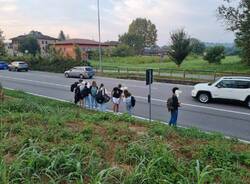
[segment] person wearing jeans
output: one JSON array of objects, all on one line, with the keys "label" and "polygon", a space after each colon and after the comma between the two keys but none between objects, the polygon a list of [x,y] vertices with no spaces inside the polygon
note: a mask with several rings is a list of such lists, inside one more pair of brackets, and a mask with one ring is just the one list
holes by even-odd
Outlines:
[{"label": "person wearing jeans", "polygon": [[90,89],[90,95],[91,109],[97,109],[98,106],[97,105],[96,96],[98,91],[98,87],[96,83],[96,81],[93,81],[91,86]]},{"label": "person wearing jeans", "polygon": [[132,98],[130,91],[129,93],[128,90],[124,90],[124,101],[126,105],[126,110],[129,115],[132,115],[132,109],[133,109],[131,100]]},{"label": "person wearing jeans", "polygon": [[179,88],[176,87],[172,89],[172,102],[171,107],[172,105],[171,112],[171,117],[169,123],[170,127],[172,124],[175,128],[177,125],[178,113],[178,109],[180,106],[180,104],[178,100],[179,92]]}]

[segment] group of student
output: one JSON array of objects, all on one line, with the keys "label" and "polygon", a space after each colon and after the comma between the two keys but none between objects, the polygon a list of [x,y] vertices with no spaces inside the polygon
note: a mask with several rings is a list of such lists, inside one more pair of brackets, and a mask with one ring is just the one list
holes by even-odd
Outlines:
[{"label": "group of student", "polygon": [[103,83],[102,82],[98,88],[98,86],[95,80],[91,84],[82,80],[78,81],[71,85],[71,92],[75,92],[74,99],[74,103],[79,105],[81,107],[91,109],[95,109],[105,113],[106,109],[106,106],[109,101],[112,100],[113,106],[113,111],[114,113],[118,113],[120,109],[119,108],[122,101],[125,103],[127,113],[131,115],[132,111],[135,106],[135,99],[131,94],[126,87],[122,87],[121,83],[116,87],[114,87],[111,93],[108,92]]}]

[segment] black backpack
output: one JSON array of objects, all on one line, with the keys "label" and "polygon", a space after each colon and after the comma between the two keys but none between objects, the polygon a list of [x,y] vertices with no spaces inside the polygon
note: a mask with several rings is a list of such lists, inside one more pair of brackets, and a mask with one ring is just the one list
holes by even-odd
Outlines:
[{"label": "black backpack", "polygon": [[135,97],[133,96],[131,96],[131,106],[134,107],[135,107],[136,101]]},{"label": "black backpack", "polygon": [[102,104],[104,102],[103,91],[101,90],[99,90],[96,95],[96,99],[97,103]]},{"label": "black backpack", "polygon": [[89,94],[89,89],[85,86],[83,90],[81,92],[82,97],[84,98],[88,96]]},{"label": "black backpack", "polygon": [[73,92],[75,91],[73,90],[77,87],[78,83],[79,82],[76,82],[72,84],[70,88],[70,91]]},{"label": "black backpack", "polygon": [[167,107],[168,111],[172,111],[174,109],[173,104],[173,97],[172,97],[168,99],[167,102]]}]

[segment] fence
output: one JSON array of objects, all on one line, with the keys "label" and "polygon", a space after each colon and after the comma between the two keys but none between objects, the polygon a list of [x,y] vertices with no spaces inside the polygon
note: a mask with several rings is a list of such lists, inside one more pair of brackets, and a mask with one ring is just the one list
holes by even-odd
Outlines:
[{"label": "fence", "polygon": [[[243,76],[250,77],[250,73],[227,72],[223,72],[207,70],[184,70],[178,69],[158,68],[154,68],[154,78],[157,79],[162,80],[166,79],[185,80],[197,82],[202,81],[213,81],[217,79],[218,77],[227,76]],[[145,77],[145,73],[147,68],[131,67],[121,67],[107,66],[103,66],[100,72],[99,68],[96,68],[97,73],[116,77],[131,78],[139,78],[144,79]]]}]

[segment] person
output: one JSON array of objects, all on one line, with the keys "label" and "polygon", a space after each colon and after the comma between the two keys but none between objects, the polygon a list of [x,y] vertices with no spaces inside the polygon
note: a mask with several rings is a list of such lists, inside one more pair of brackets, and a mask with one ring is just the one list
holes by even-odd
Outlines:
[{"label": "person", "polygon": [[126,89],[124,91],[124,101],[126,105],[126,110],[129,115],[132,115],[132,108],[133,110],[132,101],[132,96],[130,92]]},{"label": "person", "polygon": [[113,88],[111,95],[112,95],[113,107],[113,111],[114,113],[118,113],[119,111],[119,107],[123,91],[121,90],[122,86],[123,85],[119,84],[118,87]]},{"label": "person", "polygon": [[84,103],[84,107],[89,108],[90,108],[90,90],[88,82],[85,82],[83,89],[82,88],[81,93]]},{"label": "person", "polygon": [[172,96],[173,97],[169,98],[167,103],[168,109],[171,113],[171,117],[169,123],[170,127],[171,126],[173,125],[175,128],[177,125],[178,113],[178,109],[180,106],[179,100],[178,99],[179,93],[179,89],[178,87],[174,87],[172,90]]},{"label": "person", "polygon": [[80,107],[84,107],[84,98],[82,94],[83,90],[85,86],[85,82],[83,80],[79,80],[79,84],[77,86],[78,89],[77,92],[79,91],[79,98],[78,96],[79,100],[79,105]]},{"label": "person", "polygon": [[97,107],[96,96],[98,91],[98,87],[96,81],[93,81],[91,86],[90,87],[90,99],[91,109],[97,109]]},{"label": "person", "polygon": [[106,105],[105,101],[104,96],[105,95],[107,94],[107,90],[105,88],[103,82],[102,85],[101,83],[97,93],[96,98],[97,104],[98,102],[99,109],[101,112],[105,112],[106,110]]}]

